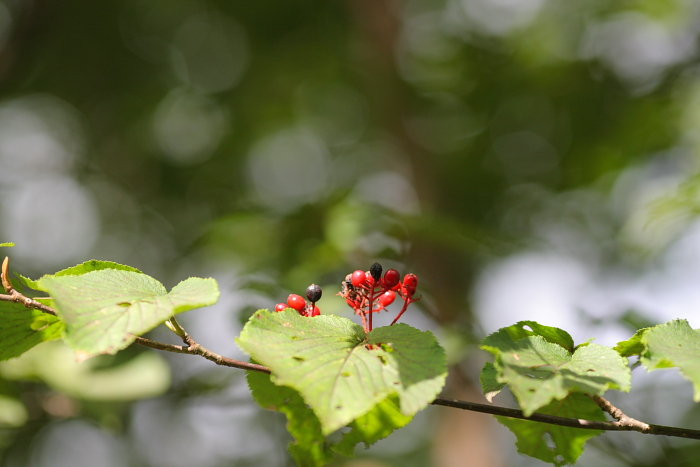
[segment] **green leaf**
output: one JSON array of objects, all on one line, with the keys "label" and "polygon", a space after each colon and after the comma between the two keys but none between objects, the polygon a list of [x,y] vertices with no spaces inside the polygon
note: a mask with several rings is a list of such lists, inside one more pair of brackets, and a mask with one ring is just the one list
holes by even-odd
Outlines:
[{"label": "green leaf", "polygon": [[506,386],[506,383],[499,382],[498,379],[499,373],[495,366],[490,362],[486,362],[480,374],[480,381],[485,398],[491,403],[493,402],[493,398]]},{"label": "green leaf", "polygon": [[629,357],[642,354],[645,350],[645,345],[642,339],[646,332],[653,328],[644,328],[636,331],[632,338],[628,340],[619,342],[613,349],[619,353],[622,357]]},{"label": "green leaf", "polygon": [[288,387],[274,385],[270,379],[270,375],[258,372],[248,371],[247,380],[254,399],[263,408],[284,413],[288,420],[287,428],[289,432],[295,439],[295,443],[290,444],[289,448],[290,452],[299,466],[320,467],[329,463],[333,457],[323,435],[320,422],[314,413],[303,400],[297,391]]},{"label": "green leaf", "polygon": [[353,430],[345,434],[342,439],[338,444],[331,446],[334,451],[346,456],[350,457],[354,455],[354,447],[362,441],[367,449],[378,441],[389,436],[394,431],[407,425],[414,417],[401,414],[398,398],[394,394],[378,404],[366,414],[359,417],[349,425]]},{"label": "green leaf", "polygon": [[628,392],[631,384],[631,373],[626,359],[610,348],[596,344],[590,344],[576,350],[573,355],[559,345],[551,343],[539,336],[531,336],[519,340],[500,353],[494,365],[499,372],[498,382],[509,384],[526,417],[554,400],[563,400],[571,392],[583,392],[589,394],[602,394],[609,389],[617,389]]},{"label": "green leaf", "polygon": [[358,418],[349,425],[353,429],[344,435],[339,443],[331,444],[323,435],[320,422],[312,410],[303,400],[297,391],[288,387],[275,385],[266,374],[255,372],[248,372],[247,377],[249,386],[256,402],[264,408],[284,413],[288,420],[287,429],[295,439],[295,443],[290,444],[289,450],[299,466],[323,466],[330,462],[335,452],[349,457],[353,456],[355,446],[362,442],[368,447],[409,423],[413,417],[403,415],[400,410],[398,398],[392,395],[378,404],[368,413]]},{"label": "green leaf", "polygon": [[33,309],[28,309],[23,305],[12,302],[0,302],[0,361],[6,360],[19,356],[39,343],[60,338],[63,331],[63,323],[55,316]]},{"label": "green leaf", "polygon": [[[57,277],[76,275],[80,275],[99,270],[110,269],[129,271],[137,273],[142,273],[141,271],[133,267],[109,261],[90,260],[80,264],[60,271],[54,274],[44,276],[41,278],[50,276]],[[17,274],[23,284],[28,287],[35,290],[45,291],[40,284],[41,279],[35,281],[19,274]]]},{"label": "green leaf", "polygon": [[397,394],[402,415],[411,416],[434,400],[444,384],[447,370],[445,353],[431,332],[417,330],[405,324],[379,328],[366,335],[362,327],[347,319],[331,315],[307,318],[290,309],[277,314],[261,309],[247,323],[236,342],[255,359],[272,370],[272,381],[276,384],[290,387],[298,391],[320,420],[324,435],[328,434],[366,414],[376,405],[392,394]]},{"label": "green leaf", "polygon": [[694,391],[694,402],[700,402],[700,330],[692,329],[686,320],[675,320],[650,329],[643,335],[642,340],[646,348],[640,359],[642,363],[649,371],[662,368],[678,367],[682,375],[693,383]]},{"label": "green leaf", "polygon": [[112,269],[103,269],[79,275],[43,276],[38,285],[51,294],[60,317],[66,324],[65,340],[84,358],[104,353],[113,354],[131,344],[137,335],[143,334],[176,314],[216,303],[220,294],[215,279],[190,278],[178,284],[168,293],[162,284],[149,276],[137,272]]},{"label": "green leaf", "polygon": [[560,345],[572,354],[574,351],[574,342],[571,336],[565,331],[559,328],[542,325],[534,321],[520,321],[514,325],[502,328],[496,332],[486,337],[482,342],[481,348],[491,352],[490,348],[502,350],[510,346],[514,345],[516,341],[529,336],[541,336],[549,342]]},{"label": "green leaf", "polygon": [[15,243],[9,242],[3,242],[5,243],[0,243],[0,247],[12,247],[16,246]]},{"label": "green leaf", "polygon": [[[591,430],[566,427],[518,419],[496,416],[499,422],[506,426],[516,435],[518,452],[558,466],[575,463],[582,453],[587,440],[604,432],[600,430]],[[574,393],[560,401],[555,401],[540,409],[538,413],[570,418],[576,418],[600,421],[606,421],[605,413],[591,399],[580,393]]]}]

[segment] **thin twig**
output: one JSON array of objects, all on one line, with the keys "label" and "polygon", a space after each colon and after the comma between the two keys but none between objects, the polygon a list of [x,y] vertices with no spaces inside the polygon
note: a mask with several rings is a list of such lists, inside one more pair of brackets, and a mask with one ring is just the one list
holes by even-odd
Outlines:
[{"label": "thin twig", "polygon": [[[438,397],[430,404],[537,422],[575,428],[610,431],[634,431],[642,433],[700,440],[700,430],[696,430],[643,423],[625,415],[622,411],[600,396],[592,396],[593,400],[605,411],[618,420],[606,422],[561,417],[536,413],[526,417],[521,410],[466,401]],[[201,356],[219,365],[270,374],[271,370],[266,366],[235,360],[215,353],[197,343],[174,318],[170,318],[168,327],[181,337],[185,345],[175,345],[163,343],[136,336],[134,342],[140,345],[168,352]],[[22,303],[29,308],[33,308],[52,315],[58,315],[54,309],[24,296],[13,288],[8,278],[9,260],[6,258],[2,265],[1,282],[8,295],[0,294],[0,301]]]}]

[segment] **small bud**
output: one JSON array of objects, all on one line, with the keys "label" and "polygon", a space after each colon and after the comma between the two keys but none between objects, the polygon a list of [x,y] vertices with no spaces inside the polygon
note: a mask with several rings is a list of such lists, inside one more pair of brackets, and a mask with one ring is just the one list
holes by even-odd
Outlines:
[{"label": "small bud", "polygon": [[375,262],[370,268],[370,273],[374,279],[375,283],[379,281],[381,277],[382,271],[382,265],[377,262]]},{"label": "small bud", "polygon": [[313,303],[318,302],[320,299],[322,295],[322,291],[321,287],[315,284],[312,284],[307,288],[306,295],[309,301]]}]

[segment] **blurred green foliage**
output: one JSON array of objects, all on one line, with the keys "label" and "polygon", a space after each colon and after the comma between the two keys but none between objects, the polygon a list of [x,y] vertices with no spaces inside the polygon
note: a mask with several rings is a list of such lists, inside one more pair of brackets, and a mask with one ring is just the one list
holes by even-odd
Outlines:
[{"label": "blurred green foliage", "polygon": [[[228,322],[301,292],[312,282],[324,285],[331,310],[332,287],[353,270],[376,261],[420,276],[426,322],[448,334],[453,362],[469,357],[482,332],[475,326],[472,297],[476,279],[488,261],[528,248],[553,216],[599,243],[609,266],[662,251],[697,211],[698,102],[697,45],[700,16],[696,3],[686,0],[489,1],[477,0],[230,2],[219,0],[128,0],[121,2],[38,1],[2,0],[0,16],[0,235],[18,244],[10,252],[15,270],[36,278],[94,257],[134,266],[172,286],[189,275],[232,274],[248,295],[228,304]],[[110,406],[102,411],[89,411],[88,396],[53,385],[51,378],[39,371],[12,378],[1,367],[0,404],[0,435],[1,465],[41,465],[56,427],[68,416],[93,421],[139,453],[108,465],[159,465],[156,454],[134,446],[140,415],[151,406]],[[243,456],[220,448],[197,465],[285,465],[284,440],[276,440],[276,448]],[[227,387],[206,371],[183,370],[175,360],[174,392],[162,399],[185,415],[190,407],[172,394],[198,394],[187,387]],[[428,435],[383,457],[387,465],[416,465],[427,460]],[[608,202],[626,176],[636,173],[647,182],[631,207]],[[189,458],[176,454],[177,430],[169,440],[151,438],[162,458],[178,466]],[[648,202],[659,196],[670,201],[648,207]],[[257,422],[273,426],[280,420],[261,417]],[[114,367],[141,362],[135,356]],[[144,389],[143,398],[160,392]],[[52,386],[66,396],[58,400]]]}]

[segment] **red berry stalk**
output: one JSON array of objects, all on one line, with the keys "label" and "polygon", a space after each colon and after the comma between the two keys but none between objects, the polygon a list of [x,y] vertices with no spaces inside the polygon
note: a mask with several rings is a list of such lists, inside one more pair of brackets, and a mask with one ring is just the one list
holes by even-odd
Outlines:
[{"label": "red berry stalk", "polygon": [[394,269],[387,270],[382,278],[382,266],[378,263],[374,263],[367,272],[358,270],[348,275],[342,283],[342,289],[339,295],[345,298],[347,303],[361,316],[363,327],[367,333],[373,329],[373,314],[383,310],[396,300],[397,293],[404,301],[404,305],[401,311],[392,324],[394,324],[406,310],[409,304],[419,299],[414,297],[417,285],[417,277],[413,274],[407,274],[402,284],[399,272]]}]

